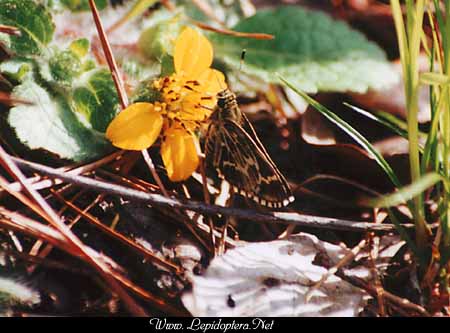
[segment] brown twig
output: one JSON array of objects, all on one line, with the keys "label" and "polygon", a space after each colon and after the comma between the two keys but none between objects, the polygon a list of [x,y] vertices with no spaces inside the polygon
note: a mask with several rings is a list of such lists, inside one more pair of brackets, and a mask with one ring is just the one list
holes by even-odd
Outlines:
[{"label": "brown twig", "polygon": [[67,265],[59,261],[47,259],[42,257],[26,253],[21,252],[17,252],[5,249],[1,251],[10,256],[22,259],[29,262],[33,264],[33,267],[36,267],[37,264],[53,268],[65,270],[73,273],[80,274],[87,276],[91,276],[91,271],[87,269],[76,267],[76,268],[70,265]]},{"label": "brown twig", "polygon": [[[25,168],[40,172],[52,178],[58,178],[70,183],[99,192],[103,192],[113,195],[118,195],[128,199],[165,207],[188,210],[194,211],[209,215],[214,215],[221,214],[227,216],[233,216],[255,222],[262,222],[276,224],[293,224],[305,227],[320,228],[361,232],[373,231],[376,232],[391,232],[396,230],[394,225],[390,224],[377,224],[366,222],[354,221],[284,212],[262,213],[251,210],[213,205],[208,205],[201,202],[189,201],[166,197],[156,193],[150,193],[136,190],[110,183],[81,176],[67,174],[43,165],[23,160],[19,158],[11,157],[15,162]],[[406,228],[414,228],[414,224],[402,224]]]},{"label": "brown twig", "polygon": [[[383,295],[386,300],[402,308],[406,309],[411,310],[424,316],[429,317],[430,315],[424,308],[408,300],[409,299],[399,297],[385,290]],[[357,287],[363,289],[369,293],[373,297],[377,297],[377,292],[375,288],[369,285],[363,280],[357,277],[353,276],[347,276],[342,270],[338,270],[335,275]]]},{"label": "brown twig", "polygon": [[[195,217],[191,219],[185,214],[177,210],[169,209],[166,207],[159,207],[162,212],[167,215],[171,217],[174,221],[178,221],[182,223],[186,228],[200,243],[206,249],[209,251],[212,250],[206,242],[197,232],[193,226],[200,227],[199,225],[193,225],[192,220],[196,221]],[[133,181],[123,176],[119,176],[103,170],[99,170],[98,174],[103,174],[114,180],[138,190],[147,192],[147,190],[154,191],[154,185],[146,182],[140,179],[133,177],[129,177],[137,181]]]}]

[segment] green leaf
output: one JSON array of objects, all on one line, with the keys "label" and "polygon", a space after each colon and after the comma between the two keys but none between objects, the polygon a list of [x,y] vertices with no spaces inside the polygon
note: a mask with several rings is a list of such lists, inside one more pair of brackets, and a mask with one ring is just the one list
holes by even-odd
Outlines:
[{"label": "green leaf", "polygon": [[148,59],[159,60],[164,56],[168,54],[173,55],[173,43],[179,35],[182,25],[179,20],[173,18],[159,23],[147,29],[141,34],[137,44],[139,49]]},{"label": "green leaf", "polygon": [[131,100],[132,103],[143,102],[153,103],[153,102],[162,100],[161,99],[161,94],[159,90],[157,90],[153,89],[153,83],[156,78],[157,80],[157,77],[151,77],[139,83],[135,90],[134,91]]},{"label": "green leaf", "polygon": [[79,75],[82,69],[81,61],[78,56],[70,50],[58,52],[53,56],[49,60],[49,65],[51,74],[54,79],[58,82],[65,85],[70,85],[75,77]]},{"label": "green leaf", "polygon": [[87,121],[91,124],[93,129],[104,133],[107,127],[119,110],[118,97],[110,72],[106,68],[85,73],[80,79],[81,84],[73,91],[73,99],[76,110],[85,116]]},{"label": "green leaf", "polygon": [[[63,5],[70,10],[76,12],[85,11],[90,11],[89,0],[60,0]],[[95,3],[98,10],[102,10],[106,8],[108,4],[108,0],[95,0]]]},{"label": "green leaf", "polygon": [[111,150],[111,146],[102,134],[85,127],[63,98],[56,96],[51,96],[47,91],[31,80],[27,80],[13,90],[13,97],[27,100],[34,104],[30,105],[20,105],[10,109],[7,119],[8,123],[13,129],[18,139],[30,149],[44,149],[57,155],[60,157],[77,161],[82,161],[101,156]]},{"label": "green leaf", "polygon": [[7,76],[9,78],[14,80],[18,82],[22,82],[27,79],[33,76],[33,67],[34,65],[32,61],[24,58],[17,57],[10,60],[5,61],[0,63],[0,73]]},{"label": "green leaf", "polygon": [[70,51],[72,51],[78,58],[82,58],[85,57],[89,50],[89,48],[90,44],[88,39],[84,38],[80,38],[72,42],[69,47]]},{"label": "green leaf", "polygon": [[10,46],[13,51],[19,55],[38,54],[42,52],[48,43],[52,40],[55,27],[51,15],[45,7],[36,3],[35,1],[25,0],[0,0],[0,23],[12,26],[19,28],[21,32],[21,36],[10,36]]},{"label": "green leaf", "polygon": [[253,16],[239,22],[233,29],[240,32],[267,33],[275,36],[274,40],[260,40],[248,38],[239,38],[226,35],[212,34],[211,39],[215,47],[215,55],[234,69],[239,70],[241,63],[240,55],[245,48],[246,56],[241,70],[248,74],[254,75],[267,82],[280,83],[275,73],[280,74],[300,89],[306,92],[313,93],[319,91],[345,91],[364,92],[369,88],[379,89],[396,82],[398,78],[392,70],[383,51],[375,44],[367,40],[364,35],[350,28],[347,24],[332,19],[323,13],[292,6],[283,6],[276,9],[260,10]]}]

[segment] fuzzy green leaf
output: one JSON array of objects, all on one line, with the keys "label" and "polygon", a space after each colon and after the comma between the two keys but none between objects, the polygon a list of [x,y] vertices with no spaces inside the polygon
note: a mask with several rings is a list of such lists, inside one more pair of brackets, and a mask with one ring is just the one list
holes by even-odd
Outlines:
[{"label": "fuzzy green leaf", "polygon": [[69,50],[58,52],[49,60],[49,64],[52,77],[59,83],[68,85],[71,84],[73,79],[78,76],[81,71],[81,62],[77,55]]},{"label": "fuzzy green leaf", "polygon": [[82,58],[86,56],[89,50],[90,44],[88,39],[84,38],[80,38],[72,42],[69,47],[70,51],[72,51],[78,58]]},{"label": "fuzzy green leaf", "polygon": [[21,36],[9,36],[10,40],[10,46],[14,52],[20,55],[35,54],[39,54],[52,39],[55,28],[51,15],[45,7],[36,3],[35,1],[25,0],[0,0],[0,23],[12,26],[19,28],[21,32]]},{"label": "fuzzy green leaf", "polygon": [[11,307],[20,305],[25,306],[32,306],[40,303],[40,296],[39,292],[31,288],[24,282],[20,281],[20,279],[0,276],[0,315],[1,317],[1,312]]},{"label": "fuzzy green leaf", "polygon": [[53,153],[60,157],[77,161],[81,161],[98,157],[107,152],[111,149],[109,142],[99,133],[85,127],[63,98],[51,96],[48,92],[31,80],[28,80],[15,88],[13,92],[13,97],[21,99],[25,99],[34,104],[30,105],[21,105],[11,108],[7,119],[9,124],[13,129],[18,139],[30,149],[44,149]]},{"label": "fuzzy green leaf", "polygon": [[266,33],[276,36],[274,40],[261,40],[214,34],[211,37],[215,47],[215,55],[237,71],[241,66],[241,53],[245,49],[247,54],[241,71],[254,75],[267,82],[280,83],[275,73],[280,74],[300,89],[306,92],[313,93],[319,91],[347,91],[364,92],[369,88],[377,89],[396,82],[397,78],[393,72],[383,51],[375,44],[367,40],[364,35],[352,29],[345,23],[334,20],[322,13],[291,6],[285,6],[275,9],[261,10],[253,16],[239,22],[232,30],[243,32]]},{"label": "fuzzy green leaf", "polygon": [[84,115],[93,128],[98,131],[104,132],[109,124],[115,116],[119,110],[118,97],[110,72],[104,68],[100,70],[94,70],[85,74],[79,80],[84,83],[73,91],[73,100],[77,111]]},{"label": "fuzzy green leaf", "polygon": [[175,41],[179,34],[182,26],[180,21],[171,19],[159,23],[147,29],[141,34],[137,44],[141,52],[148,58],[154,60],[160,60],[164,56],[168,54],[173,54],[173,41]]}]

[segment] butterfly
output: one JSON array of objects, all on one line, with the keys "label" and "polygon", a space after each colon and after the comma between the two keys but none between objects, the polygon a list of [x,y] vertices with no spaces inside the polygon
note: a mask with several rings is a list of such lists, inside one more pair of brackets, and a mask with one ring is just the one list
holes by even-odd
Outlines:
[{"label": "butterfly", "polygon": [[206,134],[205,151],[206,160],[216,171],[219,177],[227,181],[232,187],[234,192],[251,199],[264,206],[279,208],[287,205],[294,200],[288,183],[268,154],[258,137],[253,127],[238,105],[234,93],[227,88],[217,94],[217,104],[210,118],[210,123]]}]

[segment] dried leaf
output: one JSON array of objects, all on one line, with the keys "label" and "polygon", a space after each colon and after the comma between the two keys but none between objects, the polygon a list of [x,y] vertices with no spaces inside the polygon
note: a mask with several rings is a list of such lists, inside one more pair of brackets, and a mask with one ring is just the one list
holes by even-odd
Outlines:
[{"label": "dried leaf", "polygon": [[337,263],[348,251],[335,245],[321,241],[312,235],[302,233],[285,240],[248,244],[229,251],[224,255],[213,260],[203,276],[191,276],[192,282],[192,291],[183,295],[182,300],[187,309],[195,316],[357,316],[364,303],[363,297],[365,293],[333,275],[318,289],[312,293],[309,303],[306,299],[306,295],[312,285],[319,280],[328,271],[324,267],[318,266],[313,263],[316,256],[327,256],[332,264]]}]

